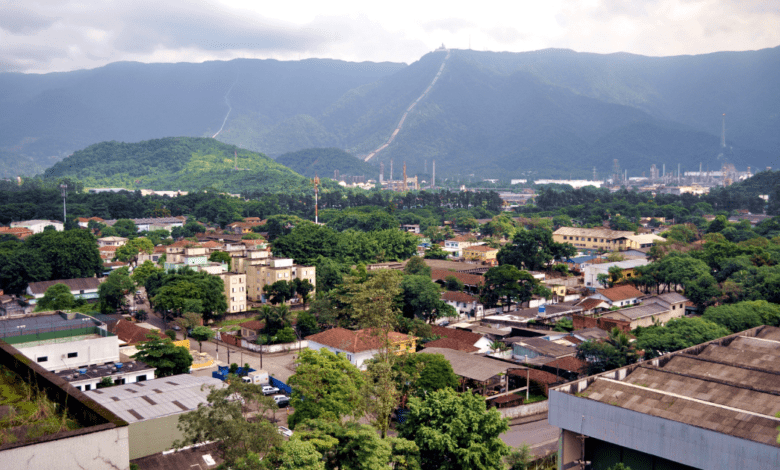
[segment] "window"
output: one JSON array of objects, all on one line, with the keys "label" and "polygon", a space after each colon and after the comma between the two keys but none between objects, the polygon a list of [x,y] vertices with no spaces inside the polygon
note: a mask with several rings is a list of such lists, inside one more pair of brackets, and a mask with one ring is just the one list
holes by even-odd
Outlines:
[{"label": "window", "polygon": [[145,374],[143,375],[141,375],[137,376],[136,381],[136,382],[140,382],[148,380],[147,379],[147,375]]},{"label": "window", "polygon": [[352,354],[348,354],[346,355],[348,360],[348,361],[352,362],[353,359]]},{"label": "window", "polygon": [[84,384],[84,391],[88,391],[91,390],[91,386],[90,384],[86,384],[85,386]]},{"label": "window", "polygon": [[67,358],[73,358],[78,357],[78,352],[71,352],[67,354]]},{"label": "window", "polygon": [[37,358],[37,362],[39,363],[46,362],[48,361],[48,357],[46,356],[41,356]]}]

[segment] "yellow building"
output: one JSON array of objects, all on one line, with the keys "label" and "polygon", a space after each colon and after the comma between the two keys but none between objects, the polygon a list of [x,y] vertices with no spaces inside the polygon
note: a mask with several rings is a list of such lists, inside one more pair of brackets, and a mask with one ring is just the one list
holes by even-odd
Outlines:
[{"label": "yellow building", "polygon": [[484,261],[495,260],[497,256],[499,250],[485,245],[479,245],[475,246],[471,246],[463,249],[463,255],[466,259]]},{"label": "yellow building", "polygon": [[219,275],[224,284],[225,290],[224,290],[228,308],[226,312],[230,313],[243,312],[247,310],[247,291],[246,274],[232,273],[224,273]]},{"label": "yellow building", "polygon": [[553,241],[560,243],[569,243],[580,249],[590,249],[612,251],[622,251],[630,248],[629,237],[635,237],[634,232],[626,231],[618,231],[602,228],[589,228],[561,227],[553,233]]},{"label": "yellow building", "polygon": [[282,280],[290,282],[294,279],[308,280],[312,285],[316,287],[316,268],[313,266],[294,265],[292,259],[286,258],[272,258],[265,258],[266,262],[262,264],[246,264],[245,267],[247,279],[247,297],[251,300],[260,302],[263,298],[263,288],[266,286]]}]

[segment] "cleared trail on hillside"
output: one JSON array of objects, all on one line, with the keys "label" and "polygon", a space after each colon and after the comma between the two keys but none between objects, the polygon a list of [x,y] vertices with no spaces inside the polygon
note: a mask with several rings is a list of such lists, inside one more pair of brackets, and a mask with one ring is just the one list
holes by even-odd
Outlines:
[{"label": "cleared trail on hillside", "polygon": [[229,95],[233,87],[237,84],[238,78],[236,80],[227,91],[224,97],[225,104],[228,106],[228,110],[223,120],[223,122],[220,128],[211,138],[216,138],[223,129],[226,122],[232,110],[232,107],[229,100]]},{"label": "cleared trail on hillside", "polygon": [[405,111],[389,139],[381,146],[370,153],[365,157],[364,161],[368,162],[372,158],[390,145],[399,133],[402,128],[406,118],[416,105],[428,94],[443,72],[446,62],[450,56],[450,50],[447,50],[447,53],[437,73],[430,84],[418,98],[410,104],[410,105]]}]

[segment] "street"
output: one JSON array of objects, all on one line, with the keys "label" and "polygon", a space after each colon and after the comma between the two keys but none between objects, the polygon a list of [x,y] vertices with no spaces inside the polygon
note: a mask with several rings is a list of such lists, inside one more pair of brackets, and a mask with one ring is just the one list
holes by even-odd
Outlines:
[{"label": "street", "polygon": [[539,421],[530,422],[514,426],[510,425],[510,429],[500,437],[508,445],[514,448],[524,443],[531,445],[534,455],[544,455],[550,450],[554,451],[557,450],[557,441],[560,433],[560,429],[549,424],[546,418]]}]

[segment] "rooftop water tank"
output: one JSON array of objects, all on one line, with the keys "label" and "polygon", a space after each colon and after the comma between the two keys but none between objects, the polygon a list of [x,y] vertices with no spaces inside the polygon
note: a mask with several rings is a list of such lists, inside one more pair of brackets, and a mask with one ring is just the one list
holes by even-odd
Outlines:
[{"label": "rooftop water tank", "polygon": [[115,365],[117,369],[121,369],[123,366],[123,364],[121,363],[115,363]]}]

